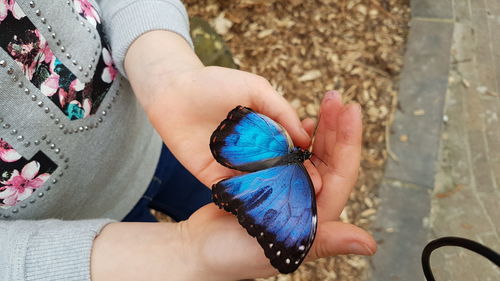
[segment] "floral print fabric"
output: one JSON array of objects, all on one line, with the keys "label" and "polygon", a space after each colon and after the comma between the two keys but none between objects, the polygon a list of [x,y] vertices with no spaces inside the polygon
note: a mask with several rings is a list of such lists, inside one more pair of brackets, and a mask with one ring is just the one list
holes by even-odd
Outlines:
[{"label": "floral print fabric", "polygon": [[96,10],[87,0],[75,0],[73,4],[76,11],[98,30],[101,38],[102,53],[97,64],[95,72],[91,82],[83,83],[55,56],[44,37],[23,12],[14,0],[0,0],[0,45],[17,63],[23,71],[26,78],[59,107],[70,120],[82,119],[95,113],[116,76],[117,71],[112,62],[111,55],[102,30],[101,20]]},{"label": "floral print fabric", "polygon": [[41,152],[37,153],[32,159],[28,160],[24,158],[18,153],[4,140],[0,137],[0,208],[7,208],[13,206],[17,203],[27,198],[47,181],[53,172],[58,166]]}]

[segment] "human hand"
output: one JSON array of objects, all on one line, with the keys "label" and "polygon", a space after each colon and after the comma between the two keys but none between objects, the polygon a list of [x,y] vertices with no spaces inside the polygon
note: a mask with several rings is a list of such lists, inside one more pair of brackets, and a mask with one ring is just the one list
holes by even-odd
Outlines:
[{"label": "human hand", "polygon": [[[338,220],[356,181],[360,162],[361,140],[361,114],[359,104],[343,105],[338,94],[329,91],[322,103],[320,120],[313,145],[313,154],[326,163],[318,165],[317,169],[309,164],[307,168],[314,180],[318,215],[318,227],[315,241],[306,259],[309,260],[341,254],[350,254],[373,255],[376,250],[376,244],[372,237],[365,231],[351,224],[343,223]],[[184,224],[183,231],[192,243],[191,251],[188,255],[195,263],[204,280],[236,280],[246,278],[266,277],[277,274],[276,270],[271,266],[262,249],[255,239],[249,236],[245,230],[238,223],[235,217],[219,209],[213,204],[209,204],[194,213]],[[314,129],[314,122],[306,119],[303,124],[307,131],[311,133]]]},{"label": "human hand", "polygon": [[[106,226],[94,242],[91,261],[92,281],[131,280],[196,280],[219,281],[270,276],[278,273],[270,264],[258,242],[247,233],[238,223],[235,217],[219,209],[213,204],[209,204],[195,212],[187,221],[179,223],[116,223]],[[313,260],[318,258],[341,254],[351,254],[372,255],[376,250],[375,241],[367,232],[351,224],[343,223],[338,220],[356,180],[360,161],[361,139],[361,118],[359,105],[343,105],[338,94],[329,93],[322,102],[320,119],[313,146],[313,153],[327,164],[316,168],[309,166],[308,171],[316,173],[315,187],[318,216],[318,227],[315,240],[305,260]],[[302,125],[312,134],[314,123],[307,119]]]},{"label": "human hand", "polygon": [[218,67],[204,67],[184,40],[179,35],[166,31],[152,31],[141,36],[131,45],[125,60],[125,67],[133,89],[153,124],[170,150],[187,169],[202,182],[209,187],[223,178],[234,176],[237,172],[222,166],[214,160],[209,148],[210,136],[231,109],[238,105],[247,106],[277,121],[288,131],[297,146],[308,147],[311,140],[303,129],[295,112],[284,98],[280,96],[264,78],[242,71]]}]

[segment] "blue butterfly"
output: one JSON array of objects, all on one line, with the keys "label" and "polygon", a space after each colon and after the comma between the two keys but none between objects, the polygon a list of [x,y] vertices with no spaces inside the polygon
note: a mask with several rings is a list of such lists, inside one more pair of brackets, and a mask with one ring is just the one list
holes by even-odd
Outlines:
[{"label": "blue butterfly", "polygon": [[315,195],[312,182],[303,164],[312,155],[309,151],[294,146],[285,129],[269,118],[243,106],[238,106],[228,114],[211,136],[210,147],[214,158],[224,166],[249,173],[220,181],[212,187],[213,201],[221,208],[236,215],[240,224],[258,241],[272,265],[282,273],[290,273],[297,269],[307,254],[315,238],[317,219]]}]

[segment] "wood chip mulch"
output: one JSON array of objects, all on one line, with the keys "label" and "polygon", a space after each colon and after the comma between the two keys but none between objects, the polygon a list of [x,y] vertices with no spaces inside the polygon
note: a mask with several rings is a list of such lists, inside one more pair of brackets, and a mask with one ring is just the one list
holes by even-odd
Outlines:
[{"label": "wood chip mulch", "polygon": [[[362,105],[364,132],[361,170],[357,185],[340,219],[369,230],[375,216],[378,202],[376,187],[382,176],[384,164],[391,153],[386,143],[393,114],[397,104],[397,77],[401,70],[410,13],[408,0],[184,0],[190,15],[204,18],[222,35],[240,69],[258,74],[267,78],[277,90],[288,99],[301,118],[309,117],[317,119],[320,101],[324,93],[329,90],[339,90],[345,102],[357,102]],[[339,256],[306,263],[296,273],[265,279],[282,281],[299,280],[363,280],[369,260],[358,256]]]}]

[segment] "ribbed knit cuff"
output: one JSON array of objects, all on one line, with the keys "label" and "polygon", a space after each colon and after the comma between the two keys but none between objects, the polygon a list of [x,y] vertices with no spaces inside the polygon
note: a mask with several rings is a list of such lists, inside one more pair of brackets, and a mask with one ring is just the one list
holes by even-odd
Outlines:
[{"label": "ribbed knit cuff", "polygon": [[146,32],[154,30],[166,30],[174,32],[182,36],[190,45],[193,49],[193,45],[189,33],[189,21],[184,6],[178,1],[174,1],[170,2],[157,0],[151,0],[147,1],[137,1],[121,9],[112,15],[106,24],[109,37],[111,40],[111,46],[115,63],[121,73],[126,76],[123,65],[125,56],[128,49],[135,39]]},{"label": "ribbed knit cuff", "polygon": [[92,245],[95,238],[100,231],[104,226],[113,221],[105,219],[98,220],[76,221],[64,221],[50,220],[41,222],[36,232],[32,233],[27,245],[24,268],[25,280],[78,281],[90,281],[90,261]]}]

